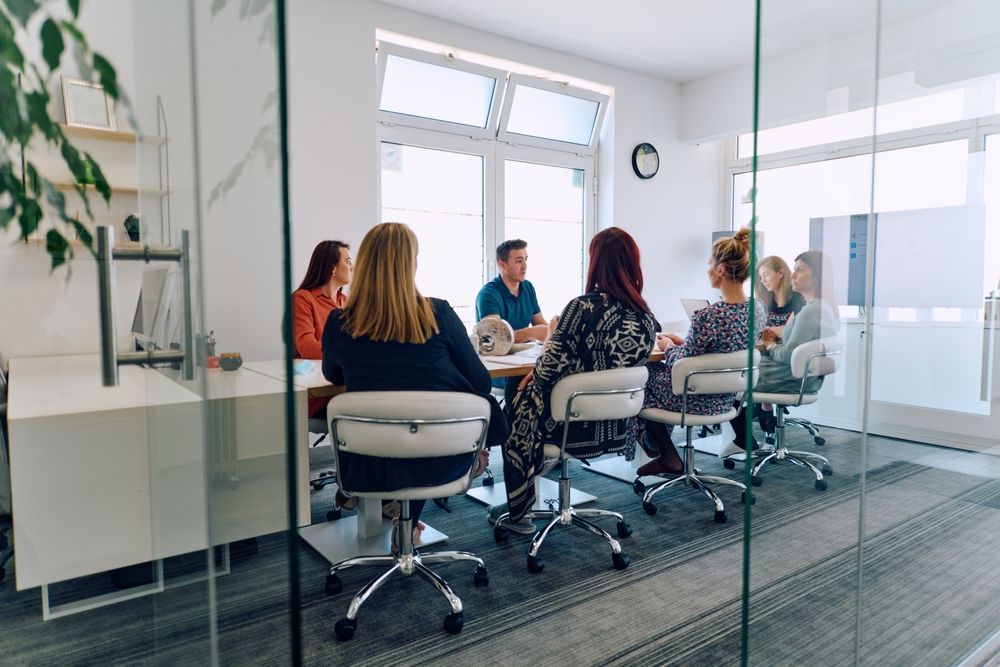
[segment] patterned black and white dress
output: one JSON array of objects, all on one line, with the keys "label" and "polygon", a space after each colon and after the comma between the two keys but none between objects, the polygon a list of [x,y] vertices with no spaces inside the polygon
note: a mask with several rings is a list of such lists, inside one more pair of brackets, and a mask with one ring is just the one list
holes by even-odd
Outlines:
[{"label": "patterned black and white dress", "polygon": [[[682,410],[683,397],[674,394],[672,388],[672,367],[678,360],[687,357],[715,353],[729,353],[747,349],[750,343],[748,339],[750,312],[749,303],[730,303],[719,301],[694,313],[684,345],[666,348],[664,362],[652,362],[647,365],[649,373],[643,406],[678,412]],[[688,412],[692,414],[719,414],[731,408],[735,398],[735,394],[706,394],[689,397]],[[628,445],[625,451],[626,459],[633,460],[635,452],[635,440],[644,428],[644,419],[634,418],[629,421]],[[753,343],[757,342],[767,321],[767,312],[760,301],[755,301],[756,307],[755,313]]]},{"label": "patterned black and white dress", "polygon": [[[535,501],[534,480],[544,464],[544,444],[561,444],[563,425],[552,420],[549,397],[556,383],[565,376],[585,372],[639,366],[647,360],[655,341],[656,322],[652,314],[635,310],[604,293],[589,293],[573,299],[565,308],[544,352],[535,364],[532,382],[514,398],[511,433],[504,447],[504,475],[512,521],[522,518]],[[589,458],[610,452],[622,451],[627,446],[626,419],[599,423],[580,422],[571,424],[566,448],[574,457]]]}]

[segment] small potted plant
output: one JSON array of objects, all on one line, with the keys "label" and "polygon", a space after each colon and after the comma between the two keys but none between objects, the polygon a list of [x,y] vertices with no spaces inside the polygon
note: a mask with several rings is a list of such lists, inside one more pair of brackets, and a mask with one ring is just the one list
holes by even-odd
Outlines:
[{"label": "small potted plant", "polygon": [[129,241],[134,242],[140,241],[140,221],[138,217],[132,214],[129,214],[124,221],[123,225],[129,240]]}]

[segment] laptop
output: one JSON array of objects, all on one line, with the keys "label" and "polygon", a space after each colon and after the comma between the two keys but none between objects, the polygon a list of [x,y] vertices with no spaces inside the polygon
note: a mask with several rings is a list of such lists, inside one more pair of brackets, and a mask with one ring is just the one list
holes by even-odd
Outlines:
[{"label": "laptop", "polygon": [[693,317],[694,313],[709,306],[710,304],[709,300],[705,299],[682,299],[680,301],[689,319]]}]

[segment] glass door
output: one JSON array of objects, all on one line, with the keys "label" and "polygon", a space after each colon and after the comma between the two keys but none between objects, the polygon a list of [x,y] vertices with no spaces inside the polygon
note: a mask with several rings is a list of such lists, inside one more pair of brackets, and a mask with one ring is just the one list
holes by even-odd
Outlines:
[{"label": "glass door", "polygon": [[[12,585],[0,591],[18,662],[213,664],[246,660],[283,664],[298,661],[297,526],[309,523],[304,390],[293,390],[282,374],[260,368],[286,359],[282,325],[289,299],[284,249],[289,230],[283,205],[277,33],[279,2],[169,3],[141,0],[130,3],[85,3],[65,39],[83,36],[106,60],[93,59],[94,71],[76,71],[68,49],[62,58],[64,76],[117,84],[120,99],[102,128],[81,126],[75,113],[56,119],[96,173],[98,163],[111,191],[108,203],[86,182],[64,173],[38,148],[40,175],[65,191],[70,216],[80,210],[70,269],[49,274],[44,244],[12,244],[10,259],[24,270],[13,290],[25,305],[23,333],[5,342],[12,385],[10,423],[16,565]],[[57,223],[46,210],[41,229]]]}]

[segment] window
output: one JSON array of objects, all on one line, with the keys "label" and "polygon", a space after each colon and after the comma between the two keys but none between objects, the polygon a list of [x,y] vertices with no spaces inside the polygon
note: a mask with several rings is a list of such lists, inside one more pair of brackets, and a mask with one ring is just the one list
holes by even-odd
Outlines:
[{"label": "window", "polygon": [[594,228],[595,152],[609,96],[590,90],[506,72],[385,43],[379,45],[379,124],[382,221],[402,221],[415,229],[420,245],[417,284],[423,294],[447,299],[467,326],[475,323],[475,297],[483,284],[496,275],[495,248],[504,239],[521,238],[528,242],[529,261],[527,278],[535,287],[545,317],[560,313],[567,302],[582,292],[586,244]]}]

